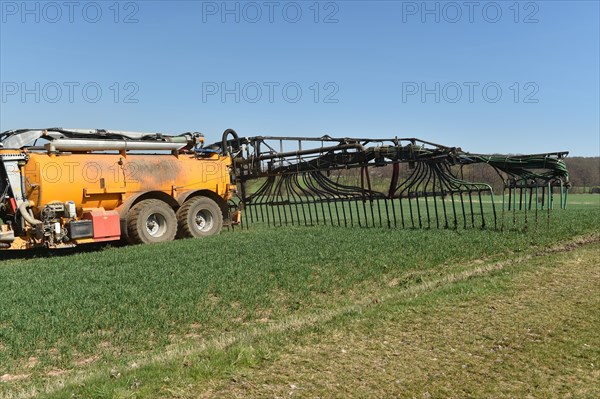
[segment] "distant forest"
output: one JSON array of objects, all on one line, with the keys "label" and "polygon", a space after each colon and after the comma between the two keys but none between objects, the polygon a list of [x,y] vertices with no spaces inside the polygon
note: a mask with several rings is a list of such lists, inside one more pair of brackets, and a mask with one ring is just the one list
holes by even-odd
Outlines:
[{"label": "distant forest", "polygon": [[586,193],[593,192],[600,193],[600,157],[568,157],[565,161],[569,171],[571,183],[573,187],[571,192],[575,193],[582,192]]},{"label": "distant forest", "polygon": [[[565,160],[569,173],[569,178],[571,185],[570,193],[596,193],[600,194],[600,157],[567,157]],[[464,174],[468,181],[483,181],[492,183],[495,192],[501,192],[502,181],[494,171],[486,165],[479,164],[464,168]]]}]

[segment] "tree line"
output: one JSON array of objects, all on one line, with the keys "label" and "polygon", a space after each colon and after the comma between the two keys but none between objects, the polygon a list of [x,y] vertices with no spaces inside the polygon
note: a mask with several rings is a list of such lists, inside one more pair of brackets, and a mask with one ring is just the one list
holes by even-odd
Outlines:
[{"label": "tree line", "polygon": [[571,192],[576,193],[600,193],[600,157],[570,157],[565,160],[567,165],[572,186]]}]

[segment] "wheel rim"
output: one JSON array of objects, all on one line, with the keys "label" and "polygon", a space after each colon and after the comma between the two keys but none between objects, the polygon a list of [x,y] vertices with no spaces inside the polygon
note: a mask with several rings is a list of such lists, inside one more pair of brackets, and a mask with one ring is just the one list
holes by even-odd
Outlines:
[{"label": "wheel rim", "polygon": [[195,214],[195,218],[194,218],[197,229],[202,232],[206,232],[211,230],[214,224],[214,219],[212,213],[206,210],[201,210]]},{"label": "wheel rim", "polygon": [[153,213],[147,218],[146,223],[146,229],[149,235],[156,238],[164,235],[167,230],[167,222],[165,217],[161,214],[157,213]]}]

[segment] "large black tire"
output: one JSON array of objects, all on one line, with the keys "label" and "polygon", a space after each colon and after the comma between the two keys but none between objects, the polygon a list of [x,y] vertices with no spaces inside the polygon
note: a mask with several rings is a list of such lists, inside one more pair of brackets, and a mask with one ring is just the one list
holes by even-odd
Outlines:
[{"label": "large black tire", "polygon": [[175,213],[171,207],[163,201],[151,199],[141,201],[133,206],[129,211],[127,217],[128,241],[133,244],[150,243],[156,243],[172,241],[177,233],[177,221]]},{"label": "large black tire", "polygon": [[179,229],[178,235],[183,238],[196,237],[202,237],[219,234],[223,226],[223,217],[221,209],[216,202],[209,198],[201,196],[197,196],[187,200],[177,212],[177,217]]}]

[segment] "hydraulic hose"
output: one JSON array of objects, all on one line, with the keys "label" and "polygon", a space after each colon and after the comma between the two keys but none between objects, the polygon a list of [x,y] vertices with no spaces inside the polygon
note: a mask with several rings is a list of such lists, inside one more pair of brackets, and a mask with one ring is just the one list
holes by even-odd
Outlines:
[{"label": "hydraulic hose", "polygon": [[228,140],[227,140],[229,135],[232,135],[235,141],[236,141],[237,147],[238,149],[240,146],[240,144],[238,135],[235,130],[231,129],[228,129],[224,131],[222,138],[222,151],[223,155],[229,155],[229,153],[227,145]]},{"label": "hydraulic hose", "polygon": [[31,206],[30,201],[26,200],[21,203],[21,204],[18,208],[18,209],[22,216],[25,221],[32,226],[43,224],[43,222],[34,218],[27,208]]}]

